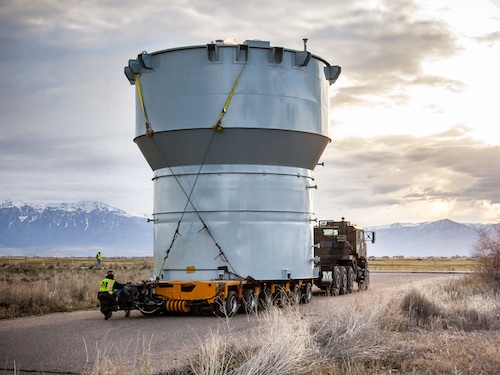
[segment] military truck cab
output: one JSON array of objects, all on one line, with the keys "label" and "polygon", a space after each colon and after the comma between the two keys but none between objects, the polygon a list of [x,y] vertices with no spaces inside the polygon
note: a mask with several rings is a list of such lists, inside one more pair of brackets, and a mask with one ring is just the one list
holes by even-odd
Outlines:
[{"label": "military truck cab", "polygon": [[319,258],[318,265],[320,269],[317,286],[328,294],[333,295],[352,293],[356,282],[359,290],[366,290],[369,283],[369,274],[367,256],[367,241],[375,242],[375,232],[371,231],[366,231],[361,227],[357,226],[342,218],[342,221],[322,220],[314,228],[315,256]]}]

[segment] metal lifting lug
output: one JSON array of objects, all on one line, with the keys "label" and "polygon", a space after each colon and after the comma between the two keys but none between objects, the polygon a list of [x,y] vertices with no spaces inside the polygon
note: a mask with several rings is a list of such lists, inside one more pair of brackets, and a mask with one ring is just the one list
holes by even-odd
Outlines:
[{"label": "metal lifting lug", "polygon": [[224,129],[223,128],[220,121],[218,121],[217,124],[212,126],[212,129],[216,131],[216,132],[220,132]]}]

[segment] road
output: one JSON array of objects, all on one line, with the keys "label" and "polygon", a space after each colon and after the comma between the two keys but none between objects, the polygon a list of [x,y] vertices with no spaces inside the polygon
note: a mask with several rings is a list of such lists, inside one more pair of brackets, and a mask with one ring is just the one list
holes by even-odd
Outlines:
[{"label": "road", "polygon": [[[30,373],[35,374],[79,374],[93,369],[96,359],[107,357],[124,367],[136,362],[142,350],[149,350],[152,354],[154,368],[159,370],[169,368],[180,362],[186,352],[198,346],[199,340],[203,340],[210,330],[230,328],[232,332],[243,334],[255,324],[255,317],[240,314],[227,321],[216,317],[176,316],[143,316],[137,311],[133,311],[129,318],[125,318],[123,312],[115,313],[110,320],[105,321],[99,310],[58,313],[44,316],[20,318],[0,321],[0,373],[12,373],[14,369],[20,374]],[[442,277],[442,274],[416,273],[371,273],[370,290],[364,293],[377,293],[421,279],[433,277]],[[300,308],[314,308],[314,304],[324,304],[327,297],[318,296],[312,299],[311,305],[304,305]],[[348,303],[350,297],[355,299],[354,295],[335,297],[336,303]]]}]

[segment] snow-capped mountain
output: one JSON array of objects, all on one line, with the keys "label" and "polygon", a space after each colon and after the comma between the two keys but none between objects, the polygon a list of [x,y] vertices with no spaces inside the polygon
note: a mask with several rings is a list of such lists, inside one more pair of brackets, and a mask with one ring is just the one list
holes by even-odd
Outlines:
[{"label": "snow-capped mountain", "polygon": [[370,256],[399,256],[397,255],[424,257],[432,256],[436,257],[447,256],[469,256],[478,237],[478,233],[482,230],[488,232],[492,232],[495,228],[500,228],[500,224],[464,224],[445,219],[433,222],[411,223],[396,223],[389,225],[377,227],[366,228],[366,230],[374,230],[376,233],[376,243],[368,245],[368,252]]},{"label": "snow-capped mountain", "polygon": [[[98,251],[102,251],[104,256],[153,256],[153,225],[143,217],[133,216],[121,210],[99,202],[59,203],[61,204],[29,204],[17,201],[6,201],[0,204],[0,255],[47,256],[93,256]],[[500,224],[462,224],[446,219],[432,222],[414,223],[398,223],[382,226],[367,228],[376,232],[376,244],[368,244],[368,256],[418,256],[422,257],[433,256],[469,256],[480,230],[491,232],[496,228],[500,228]]]},{"label": "snow-capped mountain", "polygon": [[99,202],[88,202],[49,204],[29,204],[17,201],[6,201],[0,204],[0,255],[55,256],[93,256],[97,251],[101,251],[108,256],[152,256],[153,248],[153,226],[143,217],[133,216],[123,211]]}]

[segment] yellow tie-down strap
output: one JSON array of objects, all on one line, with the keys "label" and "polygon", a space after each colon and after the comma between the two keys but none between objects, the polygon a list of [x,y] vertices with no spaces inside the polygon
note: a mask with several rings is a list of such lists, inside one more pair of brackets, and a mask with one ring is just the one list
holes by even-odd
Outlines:
[{"label": "yellow tie-down strap", "polygon": [[146,111],[142,94],[142,91],[138,74],[135,74],[135,82],[139,99],[143,114],[144,121],[146,129],[146,136],[152,136],[153,132],[150,126]]}]

